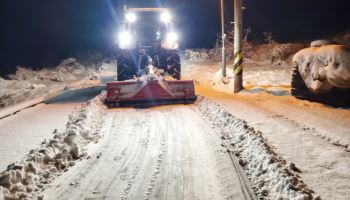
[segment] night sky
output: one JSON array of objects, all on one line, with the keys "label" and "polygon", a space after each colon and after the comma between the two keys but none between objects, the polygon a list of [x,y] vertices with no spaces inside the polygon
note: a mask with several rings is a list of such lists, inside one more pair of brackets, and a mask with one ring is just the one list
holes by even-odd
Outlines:
[{"label": "night sky", "polygon": [[[39,67],[56,65],[61,59],[79,52],[89,51],[98,51],[107,55],[113,55],[115,51],[114,38],[121,12],[120,11],[123,0],[0,0],[0,18],[1,22],[0,41],[0,74],[13,72],[16,65]],[[252,29],[251,39],[260,40],[262,32],[273,32],[275,39],[282,42],[293,41],[300,41],[314,39],[350,29],[350,12],[348,0],[335,0],[331,1],[321,0],[243,0],[246,10],[244,14],[244,26]],[[150,1],[146,0],[132,1],[124,0],[129,4],[144,6],[163,5],[171,7],[175,12],[175,19],[182,35],[182,42],[185,47],[211,47],[215,42],[217,34],[220,30],[219,11],[219,0],[156,0]],[[233,8],[233,0],[226,0],[226,23],[232,22]]]}]

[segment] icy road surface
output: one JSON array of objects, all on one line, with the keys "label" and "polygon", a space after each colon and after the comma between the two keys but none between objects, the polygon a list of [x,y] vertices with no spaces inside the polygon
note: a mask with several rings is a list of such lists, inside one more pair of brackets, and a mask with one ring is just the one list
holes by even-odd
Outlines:
[{"label": "icy road surface", "polygon": [[147,109],[140,109],[128,108],[111,110],[108,114],[108,132],[102,140],[93,148],[88,157],[52,182],[44,194],[45,199],[103,199],[246,199],[229,156],[221,146],[221,141],[212,128],[194,111],[192,106],[165,106]]}]

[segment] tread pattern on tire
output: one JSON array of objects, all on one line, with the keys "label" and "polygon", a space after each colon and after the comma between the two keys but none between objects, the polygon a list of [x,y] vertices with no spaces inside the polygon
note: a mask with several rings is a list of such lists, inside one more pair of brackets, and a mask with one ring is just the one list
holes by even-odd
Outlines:
[{"label": "tread pattern on tire", "polygon": [[135,74],[136,74],[136,70],[133,63],[132,63],[131,59],[129,59],[126,55],[122,54],[117,57],[117,77],[118,81],[122,81],[132,79]]},{"label": "tread pattern on tire", "polygon": [[174,53],[173,53],[169,55],[168,55],[166,59],[167,66],[166,70],[168,74],[172,76],[174,78],[178,80],[182,79],[181,78],[181,67],[180,56],[178,54]]},{"label": "tread pattern on tire", "polygon": [[294,67],[293,72],[291,86],[292,86],[291,91],[292,96],[294,96],[299,99],[306,100],[313,102],[317,102],[332,106],[339,107],[350,107],[350,88],[346,89],[340,88],[334,88],[331,90],[325,93],[321,94],[316,94],[312,93],[306,85],[297,67]]}]

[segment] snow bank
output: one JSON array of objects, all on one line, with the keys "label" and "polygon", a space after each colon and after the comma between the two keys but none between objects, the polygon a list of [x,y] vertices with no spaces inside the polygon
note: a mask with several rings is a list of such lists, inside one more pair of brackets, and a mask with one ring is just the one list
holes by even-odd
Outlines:
[{"label": "snow bank", "polygon": [[17,70],[15,74],[8,76],[13,80],[20,80],[18,81],[28,80],[35,81],[40,80],[42,81],[47,80],[56,82],[60,82],[78,79],[80,76],[85,75],[91,75],[93,71],[90,71],[84,66],[77,62],[78,61],[74,58],[70,58],[63,60],[59,65],[52,69],[44,69],[35,71],[35,70],[30,69],[22,67],[17,67]]},{"label": "snow bank", "polygon": [[313,191],[310,189],[301,181],[297,171],[299,171],[293,163],[287,163],[284,159],[280,157],[262,136],[262,133],[248,126],[246,122],[233,116],[233,115],[223,109],[218,105],[204,98],[198,101],[199,110],[203,114],[204,118],[220,131],[222,138],[231,146],[227,146],[229,152],[230,152],[239,158],[239,163],[246,172],[254,190],[260,199],[295,199],[304,200],[313,199],[312,195]]},{"label": "snow bank", "polygon": [[320,39],[322,40],[316,40],[311,42],[310,45],[312,47],[318,47],[330,45],[332,44],[332,41],[324,39]]},{"label": "snow bank", "polygon": [[347,32],[339,34],[333,37],[333,40],[337,43],[341,45],[343,45],[347,48],[350,49],[350,33],[348,30]]},{"label": "snow bank", "polygon": [[197,50],[186,49],[184,53],[183,53],[185,57],[186,60],[191,61],[197,62],[200,61],[205,61],[209,60],[209,55],[207,51],[208,50],[203,49]]},{"label": "snow bank", "polygon": [[334,87],[345,88],[350,88],[350,51],[341,45],[329,45],[327,46],[317,47],[311,48],[307,48],[300,51],[294,56],[293,61],[298,68],[306,84],[313,92],[317,93],[327,91]]},{"label": "snow bank", "polygon": [[29,154],[20,162],[9,165],[6,171],[0,174],[0,199],[25,199],[33,196],[36,192],[40,191],[44,184],[46,184],[53,180],[53,178],[75,164],[75,160],[79,159],[86,154],[84,148],[89,142],[97,142],[102,135],[101,131],[104,121],[104,116],[106,112],[101,109],[103,94],[101,94],[78,109],[72,114],[70,116],[64,132],[55,131],[53,134],[53,139],[43,141],[40,148],[31,150]]},{"label": "snow bank", "polygon": [[0,108],[9,106],[27,100],[36,98],[42,94],[47,93],[48,89],[45,85],[41,84],[36,84],[25,81],[10,80],[6,80],[2,79],[1,81],[0,79]]},{"label": "snow bank", "polygon": [[[254,56],[251,58],[245,58],[243,66],[244,68],[244,77],[243,84],[247,92],[265,91],[280,95],[285,95],[290,93],[290,83],[291,83],[293,67],[292,66],[292,55],[305,47],[303,44],[268,44],[264,45],[258,45],[254,47]],[[221,62],[216,62],[209,50],[209,59],[204,61],[198,61],[192,57],[184,55],[182,68],[183,72],[183,77],[187,79],[194,79],[196,83],[223,92],[232,94],[233,90],[234,80],[233,66],[231,60],[227,62],[226,75],[228,75],[224,78],[222,77]],[[189,55],[198,55],[203,51],[199,50],[196,54],[197,50],[187,50]]]},{"label": "snow bank", "polygon": [[[9,79],[3,80],[5,79],[0,78],[0,108],[5,107],[40,97],[57,94],[61,90],[67,87],[73,86],[78,84],[81,88],[84,85],[95,85],[99,84],[99,75],[105,68],[88,67],[82,65],[74,58],[69,58],[62,61],[59,65],[54,68],[46,68],[39,70],[33,70],[28,68],[18,67],[15,74],[9,75]],[[103,67],[110,66],[107,64],[103,65]]]}]

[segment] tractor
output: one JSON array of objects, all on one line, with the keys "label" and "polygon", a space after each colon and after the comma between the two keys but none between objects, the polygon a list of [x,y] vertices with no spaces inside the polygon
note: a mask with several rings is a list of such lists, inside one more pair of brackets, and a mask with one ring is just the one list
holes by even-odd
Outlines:
[{"label": "tractor", "polygon": [[152,59],[154,67],[164,70],[163,71],[162,75],[169,75],[178,80],[181,80],[181,66],[180,57],[178,54],[179,43],[178,45],[178,35],[175,31],[174,24],[172,20],[172,16],[169,10],[165,8],[130,8],[125,10],[125,19],[122,25],[122,29],[118,36],[117,40],[120,52],[117,58],[117,80],[122,81],[131,79],[135,76],[138,77],[145,73],[146,67],[149,59]]},{"label": "tractor", "polygon": [[136,106],[181,103],[193,103],[196,99],[194,84],[193,80],[181,80],[181,66],[180,57],[178,53],[179,46],[178,41],[179,37],[175,30],[174,24],[169,9],[163,8],[125,8],[125,18],[123,22],[119,33],[117,39],[118,46],[120,50],[117,59],[117,81],[110,82],[106,84],[107,93],[105,102],[108,107],[118,107],[128,105],[138,105]]}]

